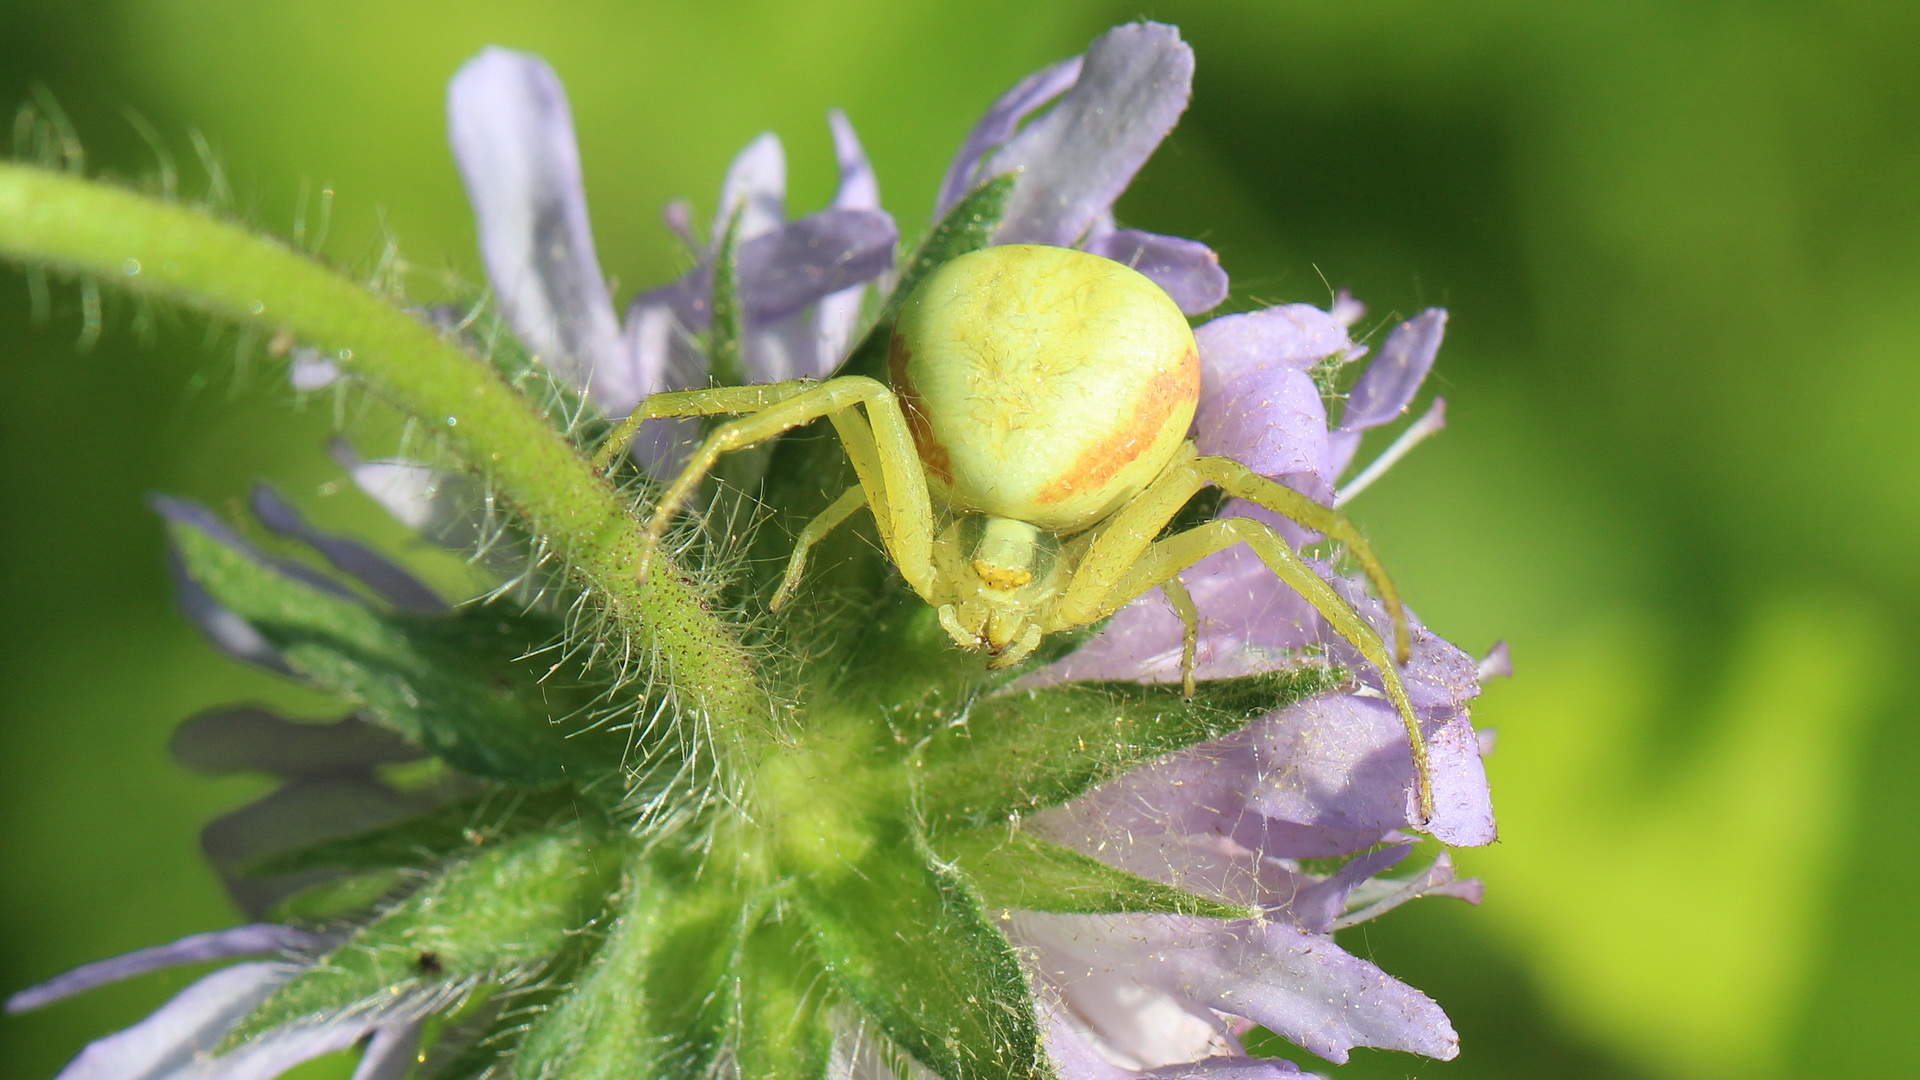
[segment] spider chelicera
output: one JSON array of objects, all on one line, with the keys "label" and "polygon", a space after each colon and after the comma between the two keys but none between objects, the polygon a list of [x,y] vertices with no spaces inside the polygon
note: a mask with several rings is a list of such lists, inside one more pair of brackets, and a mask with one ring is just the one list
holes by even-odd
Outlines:
[{"label": "spider chelicera", "polygon": [[[810,547],[864,506],[871,510],[883,547],[910,587],[931,606],[958,647],[986,651],[991,667],[1009,667],[1030,655],[1048,633],[1097,623],[1157,585],[1186,626],[1181,673],[1191,696],[1199,615],[1178,574],[1213,553],[1244,542],[1375,667],[1406,728],[1416,772],[1421,818],[1432,819],[1433,797],[1427,747],[1397,668],[1408,656],[1406,618],[1396,590],[1366,540],[1345,516],[1226,457],[1201,455],[1186,437],[1201,391],[1198,348],[1184,315],[1157,284],[1123,264],[1073,249],[1002,244],[946,262],[915,289],[901,310],[889,347],[891,385],[856,376],[654,394],[610,438],[597,465],[620,452],[645,418],[746,414],[713,429],[659,500],[645,533],[656,542],[719,458],[825,416],[835,426],[858,480],[802,529],[772,607],[783,607],[798,586]],[[1394,622],[1394,650],[1268,524],[1249,518],[1219,518],[1164,537],[1162,532],[1196,493],[1210,484],[1344,544],[1367,574]]]}]

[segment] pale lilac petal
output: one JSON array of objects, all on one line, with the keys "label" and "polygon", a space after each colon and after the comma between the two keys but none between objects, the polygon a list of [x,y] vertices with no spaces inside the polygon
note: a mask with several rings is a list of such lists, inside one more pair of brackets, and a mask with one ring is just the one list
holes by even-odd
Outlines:
[{"label": "pale lilac petal", "polygon": [[[1385,699],[1329,694],[1291,707],[1251,728],[1264,773],[1249,802],[1263,815],[1301,824],[1356,830],[1406,828],[1414,817],[1415,779],[1404,727],[1396,710]],[[1443,723],[1425,725],[1434,786],[1435,816],[1424,829],[1451,846],[1478,846],[1496,838],[1484,770],[1470,724],[1462,715]]]},{"label": "pale lilac petal", "polygon": [[167,1075],[167,1080],[273,1080],[297,1066],[322,1056],[347,1049],[378,1030],[381,1018],[378,1014],[353,1013],[325,1021],[277,1028],[257,1037],[218,1057],[198,1059],[190,1065]]},{"label": "pale lilac petal", "polygon": [[723,183],[720,205],[712,230],[712,242],[717,249],[736,213],[740,216],[735,242],[744,243],[778,229],[785,221],[786,162],[782,145],[777,136],[769,131],[757,137],[735,157]]},{"label": "pale lilac petal", "polygon": [[290,355],[289,377],[292,388],[299,392],[310,392],[334,384],[343,374],[333,360],[322,355],[319,350],[304,346],[294,348]]},{"label": "pale lilac petal", "polygon": [[1019,173],[995,242],[1073,246],[1123,191],[1187,108],[1194,62],[1192,52],[1172,26],[1144,21],[1118,27],[1097,38],[1088,49],[1078,81],[1054,108],[1019,131],[993,156],[987,174]]},{"label": "pale lilac petal", "polygon": [[249,506],[263,525],[277,534],[297,540],[318,551],[337,569],[352,576],[401,611],[439,614],[449,607],[432,589],[414,575],[366,545],[351,539],[322,531],[312,526],[300,512],[269,485],[263,482],[255,484]]},{"label": "pale lilac petal", "polygon": [[[176,544],[169,543],[168,563],[180,612],[215,646],[234,657],[282,674],[293,673],[281,653],[258,629],[217,602],[194,576]],[[192,528],[258,564],[326,594],[345,599],[356,599],[348,588],[304,565],[267,556],[202,507],[164,496],[151,496],[148,503],[170,523]]]},{"label": "pale lilac petal", "polygon": [[[815,318],[816,350],[807,376],[824,377],[830,374],[850,348],[862,314],[867,285],[862,282],[821,299]],[[828,113],[841,177],[832,205],[835,210],[879,210],[880,198],[876,175],[850,122],[843,112],[836,109]]]},{"label": "pale lilac petal", "polygon": [[282,984],[297,969],[274,963],[248,963],[225,968],[196,981],[137,1024],[87,1045],[58,1075],[54,1080],[154,1080],[191,1064],[198,1054],[213,1049],[236,1023]]},{"label": "pale lilac petal", "polygon": [[1484,683],[1494,678],[1511,677],[1514,672],[1508,643],[1503,640],[1495,643],[1486,656],[1476,664],[1476,677],[1479,682]]},{"label": "pale lilac petal", "polygon": [[1306,473],[1327,480],[1331,480],[1324,406],[1314,379],[1302,371],[1278,367],[1269,370],[1251,373],[1221,385],[1204,387],[1194,422],[1196,448],[1203,454],[1227,457],[1266,477]]},{"label": "pale lilac petal", "polygon": [[170,524],[186,526],[200,532],[251,561],[270,569],[277,574],[294,579],[306,586],[335,597],[352,600],[357,598],[351,590],[329,577],[301,563],[268,556],[203,507],[190,502],[162,495],[151,495],[148,504]]},{"label": "pale lilac petal", "polygon": [[503,534],[488,526],[485,494],[479,483],[468,477],[421,463],[397,459],[363,460],[343,441],[335,441],[330,448],[335,459],[358,488],[401,523],[436,545],[470,555],[478,551],[489,566],[509,566],[517,561],[508,551],[496,551],[491,558],[486,553],[497,546]]},{"label": "pale lilac petal", "polygon": [[[690,304],[683,283],[673,283],[638,295],[632,303],[625,323],[637,368],[647,372],[643,395],[669,390],[689,389],[706,384],[706,356],[693,336],[696,332],[686,321]],[[630,449],[636,461],[656,475],[669,472],[677,457],[676,450],[698,436],[698,421],[655,419],[644,422]],[[626,416],[641,398],[611,408],[611,415]],[[706,305],[703,301],[698,308],[704,317]]]},{"label": "pale lilac petal", "polygon": [[1229,922],[1160,915],[1061,916],[1022,912],[1014,916],[1022,941],[1044,941],[1042,974],[1059,984],[1119,975],[1145,982],[1194,1004],[1254,1020],[1326,1060],[1342,1064],[1357,1045],[1402,1050],[1448,1060],[1457,1054],[1457,1037],[1441,1011],[1429,998],[1339,948],[1330,938],[1312,934],[1284,922]]},{"label": "pale lilac petal", "polygon": [[1330,930],[1343,929],[1369,921],[1411,900],[1428,895],[1453,897],[1477,905],[1483,901],[1484,885],[1479,879],[1457,880],[1455,868],[1449,853],[1443,850],[1428,868],[1412,878],[1402,881],[1383,880],[1370,882],[1364,896],[1359,892],[1354,893],[1353,902],[1365,904],[1354,911],[1330,922]]},{"label": "pale lilac petal", "polygon": [[1036,1010],[1040,1015],[1044,1045],[1057,1074],[1064,1080],[1133,1080],[1137,1073],[1108,1061],[1092,1044],[1093,1035],[1069,1019],[1064,1006],[1055,1003],[1043,994],[1036,998]]},{"label": "pale lilac petal", "polygon": [[1359,855],[1351,859],[1332,875],[1307,885],[1292,896],[1286,906],[1286,911],[1301,928],[1316,933],[1327,933],[1346,911],[1348,899],[1352,892],[1370,879],[1396,865],[1411,852],[1411,840]]},{"label": "pale lilac petal", "polygon": [[1215,254],[1207,245],[1195,240],[1151,233],[1134,229],[1103,231],[1082,245],[1085,250],[1125,264],[1151,279],[1170,295],[1185,314],[1193,315],[1210,310],[1226,299],[1229,289],[1228,277]]},{"label": "pale lilac petal", "polygon": [[1430,371],[1444,336],[1447,314],[1444,309],[1432,308],[1397,326],[1349,394],[1340,424],[1342,431],[1359,431],[1391,422],[1406,410]]},{"label": "pale lilac petal", "polygon": [[284,675],[293,675],[293,669],[275,646],[250,623],[220,604],[191,574],[177,552],[169,551],[168,568],[178,611],[214,646],[232,657]]},{"label": "pale lilac petal", "polygon": [[308,948],[316,940],[313,935],[295,928],[268,923],[254,923],[223,930],[195,934],[164,944],[83,965],[7,998],[6,1013],[19,1014],[98,987],[157,970],[202,962],[269,954],[283,954]]},{"label": "pale lilac petal", "polygon": [[890,215],[875,210],[827,210],[801,218],[741,245],[738,255],[738,274],[745,313],[750,325],[761,326],[781,320],[835,293],[877,277],[891,267],[898,234]]},{"label": "pale lilac petal", "polygon": [[1364,431],[1396,420],[1410,405],[1432,367],[1444,335],[1447,314],[1444,309],[1428,309],[1397,327],[1355,384],[1347,400],[1338,429],[1330,437],[1335,472],[1344,472],[1357,450]]},{"label": "pale lilac petal", "polygon": [[1329,310],[1331,315],[1344,326],[1350,328],[1359,322],[1365,316],[1367,309],[1365,305],[1354,297],[1346,289],[1337,291],[1334,301]]},{"label": "pale lilac petal", "polygon": [[836,209],[853,210],[879,210],[881,205],[877,176],[849,119],[843,111],[837,108],[829,111],[828,120],[833,139],[840,178],[831,206]]},{"label": "pale lilac petal", "polygon": [[662,222],[682,241],[689,253],[696,256],[704,250],[704,243],[699,239],[693,223],[694,211],[691,202],[683,198],[675,198],[665,204],[662,209]]},{"label": "pale lilac petal", "polygon": [[1302,1075],[1301,1070],[1293,1062],[1282,1059],[1241,1056],[1216,1056],[1150,1070],[1141,1075],[1159,1080],[1279,1080]]},{"label": "pale lilac petal", "polygon": [[243,706],[213,710],[187,719],[175,732],[168,750],[175,761],[185,767],[210,776],[253,771],[288,778],[360,771],[423,760],[427,753],[396,733],[353,716],[331,723],[296,722],[257,707]]},{"label": "pale lilac petal", "polygon": [[596,397],[621,398],[632,390],[608,288],[599,268],[590,229],[570,111],[563,88],[551,69],[536,56],[490,46],[461,68],[449,85],[448,104],[451,142],[477,218],[483,257],[496,295],[516,335],[560,375]]},{"label": "pale lilac petal", "polygon": [[424,812],[437,802],[434,796],[405,794],[364,773],[301,778],[290,782],[263,797],[211,821],[201,830],[201,848],[220,875],[237,907],[256,918],[279,900],[334,875],[323,869],[288,875],[256,876],[245,871],[259,860],[319,842],[376,829]]},{"label": "pale lilac petal", "polygon": [[1074,57],[1056,63],[1024,78],[993,103],[964,140],[944,179],[936,201],[935,218],[943,217],[952,207],[984,180],[979,174],[980,164],[988,153],[1007,141],[1026,117],[1067,91],[1080,76],[1083,57]]},{"label": "pale lilac petal", "polygon": [[1289,304],[1213,319],[1196,330],[1196,339],[1202,348],[1203,384],[1212,379],[1221,385],[1253,373],[1284,369],[1305,372],[1321,361],[1353,348],[1345,326],[1324,310],[1305,304]]},{"label": "pale lilac petal", "polygon": [[419,1061],[419,1049],[425,1021],[417,1019],[412,1021],[391,1023],[378,1029],[366,1048],[351,1080],[403,1080]]}]

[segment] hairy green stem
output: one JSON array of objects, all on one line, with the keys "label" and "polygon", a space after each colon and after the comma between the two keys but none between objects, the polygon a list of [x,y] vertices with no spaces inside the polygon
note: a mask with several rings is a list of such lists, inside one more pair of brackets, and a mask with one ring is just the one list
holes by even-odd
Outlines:
[{"label": "hairy green stem", "polygon": [[[638,575],[646,543],[620,497],[523,397],[504,383],[489,366],[441,338],[435,330],[312,258],[195,209],[39,168],[0,163],[0,256],[69,270],[293,338],[319,349],[395,405],[446,432],[459,452],[490,479],[524,518],[562,552],[573,571],[640,651],[657,655],[680,702],[710,724],[723,743],[741,740],[763,751],[772,729],[770,700],[732,630],[702,605],[664,554],[652,558],[644,582]],[[741,765],[758,755],[745,745]]]}]

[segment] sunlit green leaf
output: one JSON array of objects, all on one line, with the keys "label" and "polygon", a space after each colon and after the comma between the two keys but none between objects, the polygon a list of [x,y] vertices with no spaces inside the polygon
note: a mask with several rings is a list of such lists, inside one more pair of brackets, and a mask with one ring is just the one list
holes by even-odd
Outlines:
[{"label": "sunlit green leaf", "polygon": [[819,955],[840,986],[872,1015],[889,1037],[946,1080],[1029,1080],[1049,1074],[1024,973],[1005,936],[988,920],[979,896],[962,877],[942,866],[924,844],[901,834],[875,845],[837,877],[813,873],[796,883]]},{"label": "sunlit green leaf", "polygon": [[1153,759],[1236,730],[1264,714],[1335,687],[1343,681],[1344,673],[1323,666],[1304,665],[1271,673],[1200,683],[1195,699],[1186,700],[1178,684],[1076,683],[1000,694],[975,703],[964,720],[938,732],[922,751],[922,792],[930,820],[986,824],[1072,799],[1098,784]]},{"label": "sunlit green leaf", "polygon": [[965,872],[980,892],[989,909],[1018,909],[1062,913],[1136,913],[1173,914],[1230,919],[1254,917],[1254,909],[1220,902],[1122,870],[1060,845],[1001,824],[952,831],[931,840],[936,849]]},{"label": "sunlit green leaf", "polygon": [[457,864],[357,932],[351,939],[291,980],[260,1006],[227,1038],[229,1047],[279,1024],[356,1008],[372,1008],[440,988],[517,982],[534,976],[598,916],[617,876],[621,844],[605,835],[578,828],[516,839]]}]

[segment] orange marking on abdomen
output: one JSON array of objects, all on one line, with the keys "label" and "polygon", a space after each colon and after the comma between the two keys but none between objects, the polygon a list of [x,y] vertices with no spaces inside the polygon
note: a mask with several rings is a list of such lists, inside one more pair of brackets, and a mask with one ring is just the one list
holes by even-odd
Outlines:
[{"label": "orange marking on abdomen", "polygon": [[1036,496],[1040,504],[1056,503],[1106,483],[1155,444],[1171,414],[1184,403],[1197,402],[1200,386],[1200,368],[1196,349],[1188,349],[1174,369],[1159,371],[1149,380],[1125,425],[1096,445],[1082,452],[1071,467]]}]

